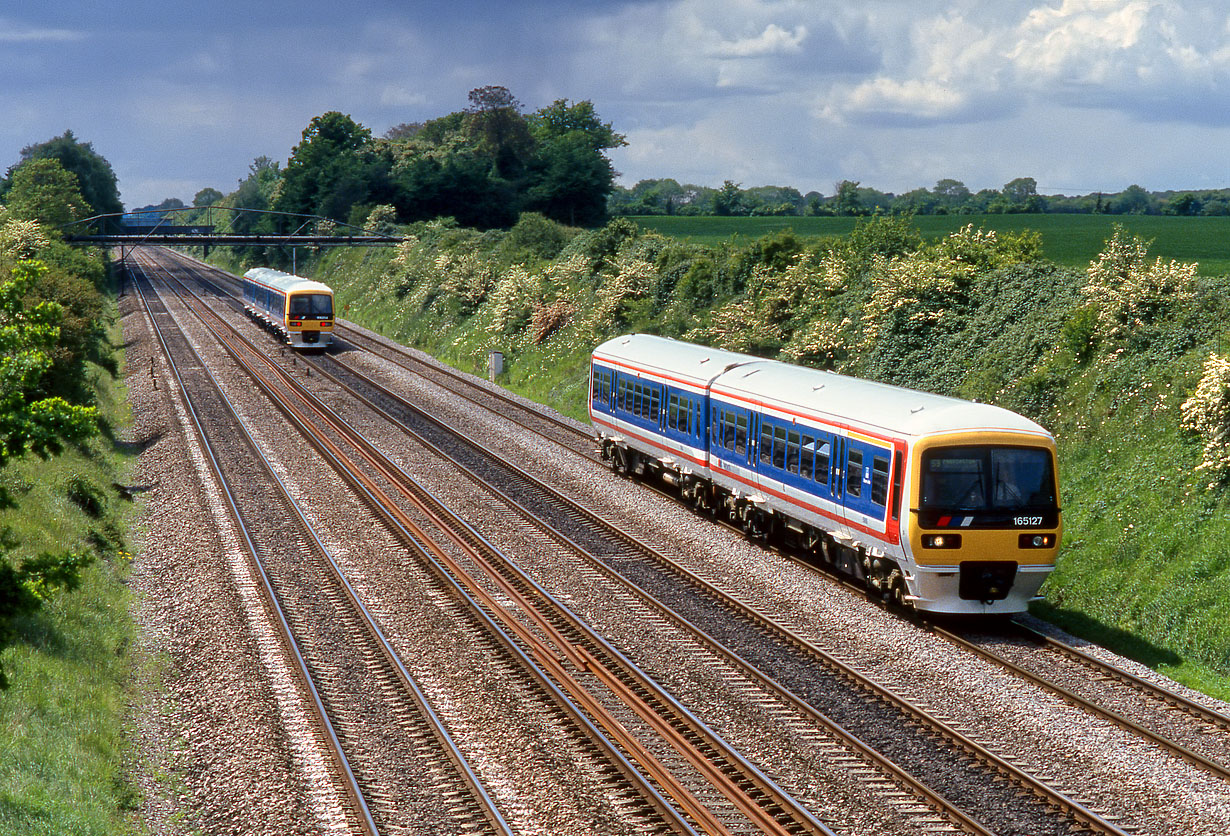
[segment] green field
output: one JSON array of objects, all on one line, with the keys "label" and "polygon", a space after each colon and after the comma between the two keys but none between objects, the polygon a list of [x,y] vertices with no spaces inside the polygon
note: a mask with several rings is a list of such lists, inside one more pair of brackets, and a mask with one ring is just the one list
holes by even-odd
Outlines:
[{"label": "green field", "polygon": [[[1044,254],[1047,258],[1062,265],[1083,268],[1099,255],[1116,222],[1151,243],[1150,255],[1187,262],[1197,261],[1201,275],[1222,275],[1230,273],[1230,217],[1192,217],[1124,215],[1036,214],[997,214],[993,215],[918,215],[912,221],[927,238],[938,238],[970,224],[990,230],[1012,232],[1028,229],[1042,233]],[[637,216],[632,219],[641,227],[669,236],[711,245],[737,237],[744,241],[788,229],[803,237],[840,236],[851,231],[858,219],[850,217],[737,217]]]}]

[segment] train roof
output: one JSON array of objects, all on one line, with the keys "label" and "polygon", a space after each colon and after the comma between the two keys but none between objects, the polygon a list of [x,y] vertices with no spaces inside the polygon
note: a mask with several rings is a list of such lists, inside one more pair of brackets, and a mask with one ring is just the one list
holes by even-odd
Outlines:
[{"label": "train roof", "polygon": [[601,344],[593,353],[600,359],[622,361],[665,378],[682,378],[690,383],[711,386],[714,396],[739,398],[802,417],[808,416],[898,436],[922,436],[954,431],[987,430],[1050,436],[1049,432],[1033,421],[1001,407],[964,400],[732,352],[654,336],[637,334],[614,338]]},{"label": "train roof", "polygon": [[764,360],[728,371],[712,382],[712,391],[716,396],[737,395],[784,411],[816,415],[824,419],[883,431],[898,436],[923,436],[955,431],[986,430],[1050,436],[1044,428],[1032,421],[1004,408],[770,360]]},{"label": "train roof", "polygon": [[732,366],[752,362],[760,362],[760,358],[739,353],[646,334],[632,334],[610,339],[594,349],[594,356],[611,362],[628,364],[664,377],[682,381],[695,386],[707,386],[712,380]]},{"label": "train roof", "polygon": [[320,282],[270,268],[261,267],[248,270],[243,276],[248,279],[284,292],[301,291],[332,294],[332,288]]}]

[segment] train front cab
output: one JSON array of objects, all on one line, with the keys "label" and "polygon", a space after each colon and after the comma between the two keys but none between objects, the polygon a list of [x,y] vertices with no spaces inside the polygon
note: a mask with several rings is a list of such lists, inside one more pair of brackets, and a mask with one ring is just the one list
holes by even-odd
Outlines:
[{"label": "train front cab", "polygon": [[1056,476],[1056,447],[1049,437],[987,432],[921,439],[912,449],[908,541],[913,560],[908,602],[921,610],[938,610],[950,613],[987,614],[1024,612],[1054,567],[1062,531]]},{"label": "train front cab", "polygon": [[285,332],[291,345],[299,349],[326,348],[332,343],[334,326],[332,294],[316,289],[308,290],[292,290],[289,294],[284,314]]}]

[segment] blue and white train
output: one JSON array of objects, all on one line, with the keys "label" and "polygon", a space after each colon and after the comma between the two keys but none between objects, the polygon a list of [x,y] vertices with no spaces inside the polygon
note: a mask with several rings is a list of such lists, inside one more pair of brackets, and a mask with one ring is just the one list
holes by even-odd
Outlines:
[{"label": "blue and white train", "polygon": [[810,551],[884,596],[922,611],[961,614],[1023,613],[1054,566],[1061,534],[1055,440],[1043,427],[1008,410],[653,336],[636,334],[618,337],[601,344],[592,354],[589,412],[605,458],[617,472],[661,478],[698,508],[738,522],[751,538],[777,536]]},{"label": "blue and white train", "polygon": [[332,289],[325,284],[270,268],[254,268],[247,271],[241,279],[245,309],[249,316],[280,335],[295,349],[326,349],[333,340],[334,315]]}]

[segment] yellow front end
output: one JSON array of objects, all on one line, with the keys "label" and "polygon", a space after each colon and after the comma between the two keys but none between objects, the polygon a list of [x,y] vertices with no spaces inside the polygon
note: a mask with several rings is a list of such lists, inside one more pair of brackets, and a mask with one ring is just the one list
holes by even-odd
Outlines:
[{"label": "yellow front end", "polygon": [[325,347],[331,343],[334,325],[331,293],[315,291],[291,293],[286,304],[285,322],[287,334],[290,342],[293,346],[301,348]]},{"label": "yellow front end", "polygon": [[922,439],[912,450],[907,539],[913,564],[906,571],[911,603],[921,610],[978,614],[1024,612],[1055,565],[1062,529],[1056,471],[1056,445],[1049,435],[997,432],[965,432]]}]

